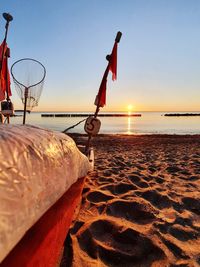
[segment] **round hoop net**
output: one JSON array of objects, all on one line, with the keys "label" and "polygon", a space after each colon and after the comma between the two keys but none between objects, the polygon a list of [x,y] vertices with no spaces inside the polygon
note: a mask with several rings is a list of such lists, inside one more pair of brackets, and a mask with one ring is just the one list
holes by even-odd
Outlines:
[{"label": "round hoop net", "polygon": [[14,63],[11,68],[11,75],[12,75],[16,90],[23,103],[25,102],[25,92],[26,90],[27,98],[27,104],[26,104],[30,111],[33,107],[34,107],[38,105],[39,99],[40,98],[43,87],[45,77],[46,73],[45,67],[38,61],[33,59],[28,58],[24,58],[24,59],[19,60]]}]

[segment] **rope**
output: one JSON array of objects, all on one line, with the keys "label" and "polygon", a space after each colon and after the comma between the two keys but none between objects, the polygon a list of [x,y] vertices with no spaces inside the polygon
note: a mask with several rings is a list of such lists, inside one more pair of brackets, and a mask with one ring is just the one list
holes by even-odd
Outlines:
[{"label": "rope", "polygon": [[82,120],[75,124],[76,125],[71,126],[63,131],[61,132],[64,133],[65,133],[69,130],[75,127],[81,123],[87,120],[87,118],[83,120]]}]

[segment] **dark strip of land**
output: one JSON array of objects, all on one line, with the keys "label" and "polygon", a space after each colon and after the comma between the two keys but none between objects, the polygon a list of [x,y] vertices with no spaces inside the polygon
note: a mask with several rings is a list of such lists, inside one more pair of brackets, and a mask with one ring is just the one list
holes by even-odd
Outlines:
[{"label": "dark strip of land", "polygon": [[[24,110],[15,110],[15,114],[17,112],[24,112]],[[31,113],[31,110],[26,110],[26,112]]]},{"label": "dark strip of land", "polygon": [[170,113],[168,114],[164,114],[164,116],[200,116],[200,113]]},{"label": "dark strip of land", "polygon": [[[86,117],[94,115],[92,114],[83,114],[77,113],[74,113],[70,114],[41,114],[41,117]],[[128,116],[135,117],[141,117],[141,114],[98,114],[98,117],[130,117]]]}]

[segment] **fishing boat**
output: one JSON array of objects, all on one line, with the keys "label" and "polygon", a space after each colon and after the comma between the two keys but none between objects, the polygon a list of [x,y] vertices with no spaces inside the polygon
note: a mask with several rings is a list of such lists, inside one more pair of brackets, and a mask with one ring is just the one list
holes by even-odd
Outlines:
[{"label": "fishing boat", "polygon": [[8,267],[13,266],[17,267],[30,266],[55,266],[59,259],[61,251],[75,211],[80,202],[82,191],[87,174],[92,168],[93,165],[87,157],[79,151],[74,141],[68,136],[64,134],[32,126],[22,125],[0,125],[0,168],[1,172],[0,181],[0,214],[1,218],[0,227],[0,267]]}]

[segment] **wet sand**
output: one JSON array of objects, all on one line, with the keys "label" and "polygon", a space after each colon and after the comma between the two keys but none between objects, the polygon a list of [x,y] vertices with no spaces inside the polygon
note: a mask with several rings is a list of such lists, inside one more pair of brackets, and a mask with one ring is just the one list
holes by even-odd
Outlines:
[{"label": "wet sand", "polygon": [[[88,177],[83,192],[83,197],[79,212],[67,238],[61,266],[85,267],[118,266],[128,267],[137,266],[195,266],[200,266],[200,136],[182,136],[158,135],[140,136],[102,135],[93,139],[92,143],[95,149],[95,169]],[[78,144],[85,142],[85,136],[73,135]]]}]

